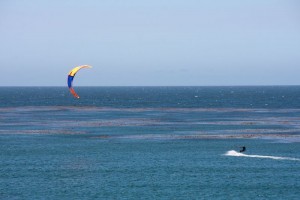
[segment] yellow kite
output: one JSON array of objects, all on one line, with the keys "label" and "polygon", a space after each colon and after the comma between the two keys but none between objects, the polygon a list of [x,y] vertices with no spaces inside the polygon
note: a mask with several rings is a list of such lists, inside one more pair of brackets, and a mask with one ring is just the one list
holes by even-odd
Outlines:
[{"label": "yellow kite", "polygon": [[70,71],[68,75],[68,79],[67,81],[70,92],[72,93],[75,98],[80,98],[73,88],[72,86],[73,80],[76,74],[80,69],[85,68],[92,68],[91,66],[87,65],[81,65],[83,66],[79,66],[74,68]]}]

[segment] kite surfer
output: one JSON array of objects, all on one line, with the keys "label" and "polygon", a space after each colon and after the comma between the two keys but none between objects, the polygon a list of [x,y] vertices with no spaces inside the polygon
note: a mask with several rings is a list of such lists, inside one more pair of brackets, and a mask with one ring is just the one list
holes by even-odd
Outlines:
[{"label": "kite surfer", "polygon": [[246,147],[245,146],[241,146],[243,147],[239,147],[241,148],[239,152],[241,153],[242,152],[246,151]]}]

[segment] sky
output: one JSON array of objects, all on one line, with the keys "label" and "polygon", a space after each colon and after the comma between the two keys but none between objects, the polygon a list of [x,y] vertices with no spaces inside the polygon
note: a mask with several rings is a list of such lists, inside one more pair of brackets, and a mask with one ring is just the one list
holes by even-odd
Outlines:
[{"label": "sky", "polygon": [[90,69],[84,69],[78,72],[74,81],[74,86],[208,86],[231,85],[300,85],[300,2],[295,0],[170,0],[54,0],[0,0],[0,86],[65,86],[68,72],[75,66],[87,64],[94,67]]}]

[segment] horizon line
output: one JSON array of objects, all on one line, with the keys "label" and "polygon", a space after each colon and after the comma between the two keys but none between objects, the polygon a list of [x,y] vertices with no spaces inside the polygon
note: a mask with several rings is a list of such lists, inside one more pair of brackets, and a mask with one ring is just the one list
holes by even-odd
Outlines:
[{"label": "horizon line", "polygon": [[[263,85],[155,85],[142,85],[136,86],[132,85],[124,86],[120,85],[112,86],[106,85],[108,86],[103,85],[97,86],[91,86],[87,85],[75,86],[76,87],[273,87],[292,86],[300,86],[300,84],[296,84],[278,85],[265,85],[261,84]],[[29,86],[14,85],[10,85],[12,86],[0,86],[1,87],[69,87],[67,86],[52,86],[48,85],[42,86],[33,86],[27,85]]]}]

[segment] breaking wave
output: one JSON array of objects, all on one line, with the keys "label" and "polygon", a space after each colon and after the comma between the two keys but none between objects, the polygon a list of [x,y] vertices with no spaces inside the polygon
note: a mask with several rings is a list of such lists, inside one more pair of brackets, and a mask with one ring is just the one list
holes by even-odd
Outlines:
[{"label": "breaking wave", "polygon": [[284,157],[273,156],[257,155],[250,155],[238,152],[234,150],[231,150],[227,152],[223,155],[228,156],[244,157],[259,158],[264,158],[278,160],[287,160],[300,161],[300,158]]}]

